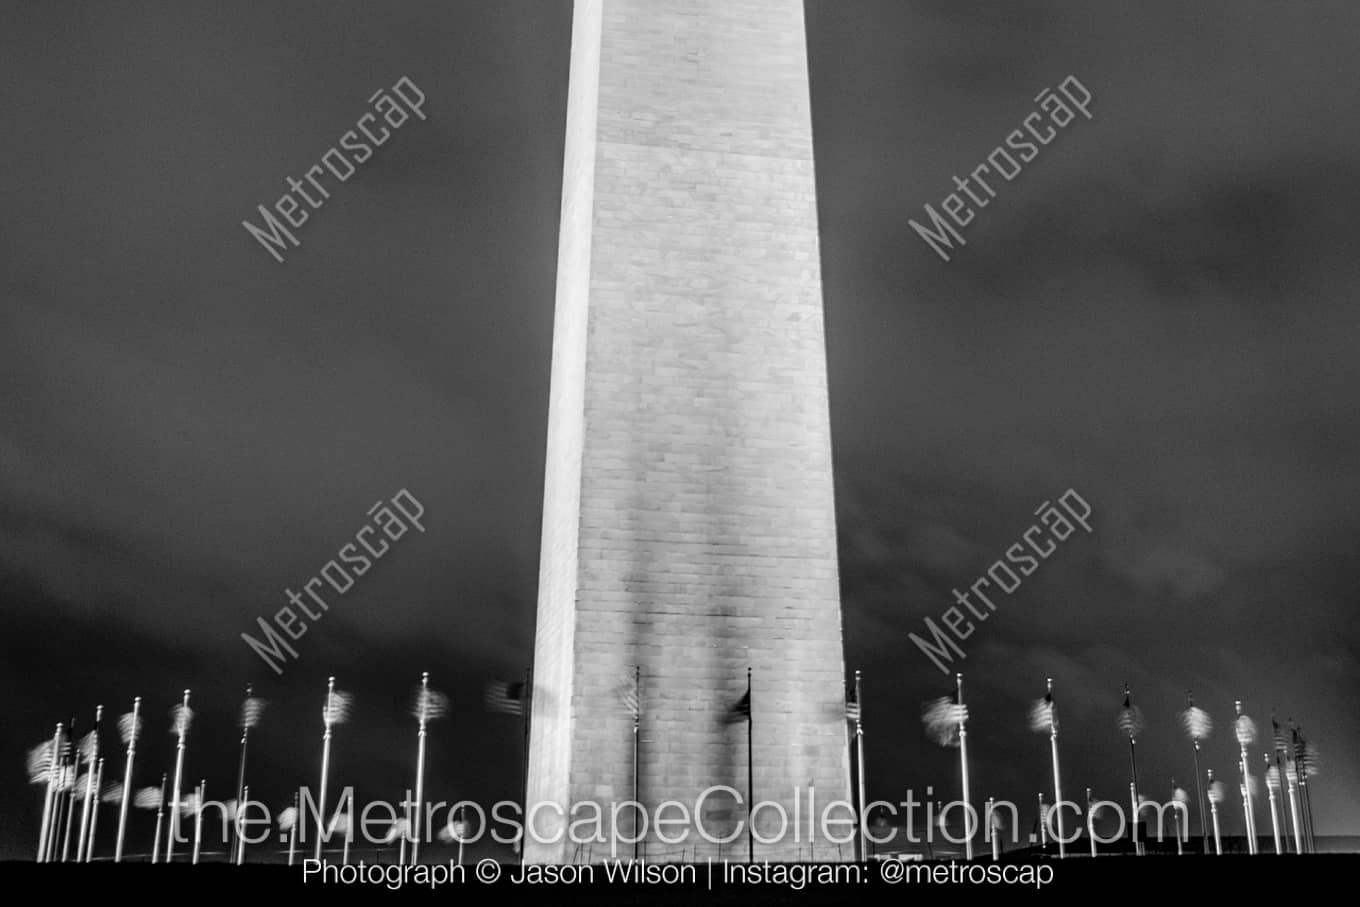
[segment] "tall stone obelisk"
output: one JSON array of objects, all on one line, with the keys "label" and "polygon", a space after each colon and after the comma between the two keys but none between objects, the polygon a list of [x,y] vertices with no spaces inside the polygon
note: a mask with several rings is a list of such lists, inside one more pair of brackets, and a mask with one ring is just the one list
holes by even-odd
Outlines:
[{"label": "tall stone obelisk", "polygon": [[[853,844],[835,845],[821,835],[824,806],[851,797],[812,136],[803,0],[576,0],[572,36],[527,797],[535,824],[524,854],[529,862],[572,862],[633,855],[632,844],[572,841],[593,833],[587,824],[571,836],[566,824],[600,806],[606,838],[635,836],[634,810],[625,807],[614,825],[611,806],[637,797],[651,814],[667,799],[685,806],[664,810],[666,843],[653,825],[638,849],[651,860],[747,857],[748,724],[732,714],[753,671],[751,741],[754,800],[781,804],[790,824],[782,841],[754,844],[755,859],[851,858]],[[642,675],[636,772],[629,694],[636,665]],[[759,810],[755,828],[765,841],[779,836],[778,810]],[[831,835],[849,839],[854,826],[832,826]],[[815,786],[815,820],[809,819],[808,786]]]}]

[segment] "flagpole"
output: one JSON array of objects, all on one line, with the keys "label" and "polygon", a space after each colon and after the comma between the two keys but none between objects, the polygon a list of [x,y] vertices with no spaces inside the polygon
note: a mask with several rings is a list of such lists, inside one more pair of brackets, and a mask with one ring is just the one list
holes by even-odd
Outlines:
[{"label": "flagpole", "polygon": [[1308,853],[1315,853],[1315,839],[1313,815],[1311,808],[1311,800],[1306,778],[1306,765],[1299,775],[1300,799],[1302,803],[1305,826],[1305,843]]},{"label": "flagpole", "polygon": [[[54,738],[48,755],[47,782],[45,786],[43,811],[40,824],[38,844],[35,861],[39,863],[44,862],[44,853],[46,845],[47,829],[50,820],[53,797],[53,770],[59,750],[59,740]],[[60,725],[58,725],[58,736],[60,732]]]},{"label": "flagpole", "polygon": [[294,865],[296,849],[298,824],[301,820],[300,805],[299,795],[295,792],[293,797],[294,821],[289,834],[289,851],[288,866]]},{"label": "flagpole", "polygon": [[200,784],[196,789],[194,832],[194,838],[192,854],[192,864],[197,865],[200,859],[203,804],[206,793],[206,779],[201,779]]},{"label": "flagpole", "polygon": [[[1244,796],[1244,812],[1247,825],[1247,836],[1248,852],[1255,855],[1258,851],[1258,843],[1256,839],[1256,824],[1254,820],[1253,800],[1250,788],[1250,777],[1247,750],[1247,746],[1250,741],[1248,735],[1239,730],[1237,734],[1240,748],[1240,763]],[[1243,714],[1240,700],[1235,700],[1234,705],[1238,724],[1242,725]],[[1247,724],[1251,723],[1248,717]]]},{"label": "flagpole", "polygon": [[[321,777],[317,815],[318,819],[317,837],[314,858],[319,861],[321,857],[323,840],[329,833],[323,834],[321,824],[325,822],[327,785],[328,780],[332,732],[332,713],[335,678],[331,675],[328,679],[328,688],[326,705],[323,717],[324,721],[323,748],[321,771]],[[302,814],[299,812],[298,821],[302,822]]]},{"label": "flagpole", "polygon": [[141,697],[134,697],[134,706],[131,715],[131,725],[127,732],[127,748],[125,758],[125,768],[123,792],[120,808],[114,863],[122,862],[129,803],[132,793],[133,770],[140,717],[140,707]]},{"label": "flagpole", "polygon": [[1303,800],[1305,805],[1305,813],[1307,820],[1308,827],[1307,832],[1309,852],[1316,853],[1316,845],[1314,816],[1311,806],[1311,793],[1307,786],[1306,777],[1306,767],[1305,773],[1300,782]]},{"label": "flagpole", "polygon": [[991,836],[992,856],[994,862],[999,861],[1000,855],[1000,840],[997,834],[997,829],[993,824],[993,818],[994,798],[989,797],[987,803],[986,833]]},{"label": "flagpole", "polygon": [[46,838],[41,856],[42,862],[52,862],[56,860],[55,844],[60,821],[66,774],[64,758],[59,764],[56,780],[54,784],[52,810],[52,816],[46,832]]},{"label": "flagpole", "polygon": [[1140,820],[1140,804],[1135,775],[1135,780],[1130,782],[1130,793],[1132,812],[1132,818],[1130,830],[1131,841],[1135,855],[1146,855],[1138,834],[1138,828]]},{"label": "flagpole", "polygon": [[[1191,733],[1195,771],[1197,804],[1199,811],[1202,844],[1200,853],[1207,854],[1208,850],[1208,829],[1205,819],[1207,800],[1201,779],[1202,775],[1199,759],[1200,746],[1198,734]],[[1191,692],[1187,690],[1187,713],[1194,708],[1193,696]]]},{"label": "flagpole", "polygon": [[43,811],[40,824],[38,844],[35,861],[39,863],[44,862],[48,832],[54,799],[53,784],[51,777],[51,766],[48,770],[49,779],[45,787]]},{"label": "flagpole", "polygon": [[1038,820],[1041,848],[1042,850],[1046,851],[1047,845],[1047,834],[1045,818],[1045,811],[1042,791],[1038,795]]},{"label": "flagpole", "polygon": [[[70,743],[72,754],[68,764],[63,765],[61,786],[63,790],[58,795],[58,812],[54,820],[53,839],[50,843],[53,861],[64,863],[70,859],[70,843],[74,826],[80,777],[78,749],[81,741],[72,733]],[[75,727],[74,720],[70,726]]]},{"label": "flagpole", "polygon": [[[634,689],[636,700],[633,712],[633,800],[636,805],[634,810],[641,810],[640,798],[639,758],[641,705],[642,701],[640,665],[635,665]],[[637,822],[635,817],[633,833],[633,860],[639,860],[639,846],[642,835],[638,833]]]},{"label": "flagpole", "polygon": [[[60,854],[60,862],[64,863],[68,860],[71,830],[76,800],[76,783],[79,779],[80,743],[77,733],[77,719],[73,714],[68,724],[70,745],[68,749],[67,759],[63,759],[63,782],[62,786],[65,790],[57,821],[59,826],[53,832],[61,837]],[[57,844],[53,840],[53,861],[57,859]],[[65,778],[69,774],[71,784],[66,785]]]},{"label": "flagpole", "polygon": [[[249,683],[246,686],[242,718],[242,735],[240,741],[240,749],[236,790],[238,817],[242,806],[245,787],[245,776],[247,761],[250,721],[245,712],[249,707],[253,692],[253,685]],[[242,851],[243,847],[240,842],[240,824],[238,819],[236,826],[237,851]]]},{"label": "flagpole", "polygon": [[43,811],[39,831],[39,837],[35,860],[39,863],[44,862],[44,853],[46,845],[47,829],[50,818],[53,795],[50,764],[48,769],[49,779],[45,787]]},{"label": "flagpole", "polygon": [[[1182,810],[1173,808],[1173,813],[1175,821],[1175,825],[1177,845],[1177,856],[1184,856],[1184,840],[1188,835],[1182,828],[1182,818],[1181,814]],[[1179,790],[1176,785],[1175,779],[1173,776],[1171,780],[1173,791],[1173,795],[1172,800],[1173,804],[1181,805],[1182,803]]]},{"label": "flagpole", "polygon": [[[1051,736],[1050,734],[1055,797],[1053,807],[1056,811],[1056,835],[1059,851],[1059,859],[1065,858],[1065,836],[1061,806],[1062,800],[1059,765],[1058,742],[1058,721],[1056,715],[1056,706],[1055,704],[1051,723]],[[1047,679],[1048,692],[1051,697],[1052,689],[1052,678]]]},{"label": "flagpole", "polygon": [[152,865],[157,863],[159,855],[166,790],[168,778],[167,774],[163,773],[157,808],[157,818],[151,860]]},{"label": "flagpole", "polygon": [[95,723],[91,735],[90,751],[86,758],[86,792],[82,806],[75,862],[85,862],[89,822],[95,782],[96,766],[99,756],[99,728],[102,715],[102,705],[97,705]]},{"label": "flagpole", "polygon": [[1221,837],[1220,833],[1218,809],[1217,802],[1214,798],[1213,793],[1213,769],[1208,769],[1207,774],[1210,790],[1209,803],[1212,816],[1213,833],[1216,855],[1222,855]]},{"label": "flagpole", "polygon": [[[49,832],[45,862],[59,862],[58,843],[69,797],[67,793],[67,781],[69,773],[64,757],[60,767],[57,789],[54,793],[54,808],[51,828]],[[72,744],[68,740],[68,746]]]},{"label": "flagpole", "polygon": [[96,838],[97,823],[103,787],[102,778],[105,758],[100,756],[94,784],[94,795],[90,811],[91,817],[88,840],[85,850],[85,863],[92,862],[94,845]]},{"label": "flagpole", "polygon": [[1139,818],[1138,801],[1138,797],[1135,784],[1131,781],[1129,785],[1129,792],[1132,805],[1132,828],[1130,834],[1130,838],[1133,848],[1133,855],[1143,855],[1144,851],[1141,848],[1136,828]]},{"label": "flagpole", "polygon": [[1285,808],[1286,769],[1281,760],[1282,746],[1282,732],[1280,728],[1274,711],[1272,711],[1272,746],[1274,753],[1274,759],[1279,785],[1279,792],[1283,844],[1285,853],[1289,852],[1290,824],[1290,814]]},{"label": "flagpole", "polygon": [[179,808],[188,719],[187,712],[189,705],[190,690],[186,689],[183,695],[182,712],[178,714],[176,721],[178,734],[176,764],[170,809],[169,834],[166,850],[166,863],[173,862],[174,847],[179,829]]},{"label": "flagpole", "polygon": [[415,865],[419,863],[420,826],[423,815],[424,771],[426,752],[428,686],[429,672],[422,672],[418,721],[418,745],[416,793],[417,828],[412,836],[411,864]]},{"label": "flagpole", "polygon": [[1279,783],[1278,770],[1273,783],[1270,775],[1271,767],[1269,754],[1263,754],[1265,764],[1264,775],[1269,798],[1274,847],[1277,855],[1282,853],[1279,814],[1277,802],[1277,794]]},{"label": "flagpole", "polygon": [[968,764],[966,723],[963,719],[963,709],[964,703],[963,694],[962,673],[956,673],[956,691],[959,714],[958,730],[959,736],[962,783],[962,791],[964,806],[965,838],[966,859],[970,861],[974,858],[973,839],[974,829],[972,824],[973,809],[971,805],[969,769]]},{"label": "flagpole", "polygon": [[[79,751],[79,739],[72,733],[72,753],[71,762],[68,768],[71,780],[65,813],[65,826],[62,836],[61,863],[67,862],[70,855],[70,844],[75,815],[79,780],[80,776],[79,769],[80,758]],[[70,727],[75,728],[75,721],[73,717]]]},{"label": "flagpole", "polygon": [[1201,778],[1201,770],[1198,756],[1200,750],[1198,737],[1192,740],[1195,771],[1198,807],[1200,812],[1202,845],[1201,852],[1207,854],[1208,848],[1208,829],[1205,822],[1205,795]]},{"label": "flagpole", "polygon": [[46,862],[51,820],[56,796],[56,785],[58,766],[60,765],[61,741],[63,725],[58,723],[53,737],[48,767],[48,779],[46,787],[36,862]]},{"label": "flagpole", "polygon": [[867,848],[866,831],[867,819],[865,815],[866,791],[863,717],[862,677],[860,670],[855,671],[856,730],[857,762],[859,834],[859,858],[861,862],[867,860]]},{"label": "flagpole", "polygon": [[[47,829],[45,847],[42,856],[43,862],[55,862],[57,858],[56,843],[61,823],[66,777],[66,755],[70,749],[73,735],[68,731],[64,731],[54,759],[56,763],[56,775],[53,785],[52,812],[51,819]],[[65,728],[65,724],[59,726]]]},{"label": "flagpole", "polygon": [[1291,718],[1289,722],[1291,735],[1290,754],[1293,758],[1294,772],[1294,784],[1297,791],[1296,825],[1301,823],[1297,836],[1301,842],[1298,853],[1309,853],[1313,850],[1310,828],[1309,804],[1307,800],[1306,775],[1306,768],[1299,758],[1303,751],[1301,738],[1298,728]]},{"label": "flagpole", "polygon": [[[1139,798],[1137,790],[1136,745],[1135,735],[1138,730],[1131,714],[1127,727],[1129,743],[1131,774],[1131,797],[1133,813],[1133,817],[1130,828],[1131,838],[1135,854],[1141,855],[1142,853],[1138,836],[1138,828],[1140,816],[1139,805]],[[1124,686],[1126,706],[1131,712],[1130,691],[1127,682]]]},{"label": "flagpole", "polygon": [[1306,826],[1305,838],[1308,853],[1316,853],[1314,817],[1311,806],[1311,795],[1307,784],[1308,770],[1313,763],[1309,756],[1306,738],[1300,730],[1299,739],[1305,760],[1299,769],[1300,796],[1303,804],[1303,809]]},{"label": "flagpole", "polygon": [[753,780],[753,715],[754,711],[752,697],[752,668],[748,666],[747,712],[748,724],[748,808],[748,863],[754,863],[754,823],[751,814],[754,805]]},{"label": "flagpole", "polygon": [[244,785],[242,791],[242,798],[238,801],[237,824],[236,833],[237,831],[238,848],[235,861],[236,865],[243,865],[246,843],[244,833],[245,807],[250,801],[250,786]]},{"label": "flagpole", "polygon": [[[1091,788],[1086,787],[1086,796],[1088,823],[1088,832],[1093,831],[1093,822],[1092,795]],[[1088,833],[1090,848],[1090,854],[1093,859],[1097,856],[1096,840],[1094,834]]]},{"label": "flagpole", "polygon": [[1312,820],[1312,791],[1308,789],[1308,779],[1305,775],[1299,782],[1299,787],[1303,792],[1304,812],[1308,817],[1308,853],[1313,854],[1318,853],[1318,832]]}]

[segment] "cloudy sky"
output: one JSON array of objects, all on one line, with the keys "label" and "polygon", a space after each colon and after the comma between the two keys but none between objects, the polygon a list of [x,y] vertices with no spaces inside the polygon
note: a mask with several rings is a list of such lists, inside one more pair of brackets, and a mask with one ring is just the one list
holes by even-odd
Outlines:
[{"label": "cloudy sky", "polygon": [[[522,674],[532,648],[570,22],[569,2],[327,2],[52,5],[7,3],[0,55],[6,139],[0,152],[0,707],[0,857],[30,854],[42,796],[23,777],[23,752],[71,714],[87,725],[97,702],[120,713],[140,694],[152,716],[139,785],[155,783],[173,756],[164,713],[187,685],[199,707],[187,772],[227,796],[235,763],[233,712],[248,679],[272,702],[253,757],[259,792],[272,799],[315,776],[325,675],[356,693],[356,717],[337,743],[337,776],[365,798],[397,798],[411,770],[406,697],[423,669],[453,696],[454,713],[432,736],[430,788],[436,799],[516,795],[519,724],[480,710],[483,683]],[[1270,712],[1301,722],[1324,755],[1315,804],[1318,833],[1360,833],[1360,620],[1356,620],[1360,309],[1349,299],[1360,280],[1360,121],[1354,4],[1010,2],[812,0],[808,15],[847,661],[865,672],[871,798],[955,784],[953,757],[924,739],[917,714],[945,679],[906,639],[1018,539],[1042,502],[1074,487],[1093,505],[1095,533],[1072,538],[966,642],[975,794],[1027,802],[1048,785],[1046,741],[1024,729],[1025,702],[1053,675],[1062,707],[1065,784],[1117,799],[1126,788],[1125,750],[1113,723],[1126,680],[1149,719],[1139,752],[1144,791],[1160,800],[1192,778],[1189,748],[1174,725],[1188,687],[1220,723],[1205,762],[1233,777],[1232,699],[1268,726]],[[404,487],[425,504],[427,533],[408,535],[299,642],[300,659],[275,679],[239,639],[365,525],[368,507]],[[1094,93],[1093,118],[1072,123],[966,230],[967,245],[945,263],[909,228],[1032,111],[1036,94],[1072,73]],[[402,75],[425,91],[427,121],[409,120],[298,232],[301,246],[277,264],[240,226],[272,202]]]}]

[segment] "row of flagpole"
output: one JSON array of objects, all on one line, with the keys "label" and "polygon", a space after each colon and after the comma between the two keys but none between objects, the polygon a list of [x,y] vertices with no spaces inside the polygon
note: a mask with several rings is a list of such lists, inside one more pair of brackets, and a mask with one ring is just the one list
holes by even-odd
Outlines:
[{"label": "row of flagpole", "polygon": [[[202,806],[206,801],[206,781],[184,796],[185,755],[193,717],[189,690],[184,690],[182,701],[171,710],[171,732],[176,739],[173,783],[168,773],[162,776],[161,785],[133,791],[133,780],[137,749],[143,729],[140,697],[134,698],[132,711],[121,716],[117,725],[125,747],[123,780],[104,787],[100,734],[103,706],[97,706],[94,728],[80,740],[75,739],[75,721],[57,724],[53,737],[28,751],[29,780],[45,785],[36,862],[67,862],[71,856],[71,833],[76,830],[75,862],[92,862],[95,846],[99,802],[119,802],[114,862],[123,861],[130,805],[157,811],[150,862],[161,862],[161,846],[164,839],[164,862],[174,861],[176,842],[181,843],[181,816],[193,813],[195,829],[192,862],[199,862]],[[266,704],[248,684],[240,714],[240,750],[234,799],[225,804],[234,823],[234,836],[228,856],[232,863],[244,863],[246,839],[242,829],[243,805],[250,802],[247,763],[251,730],[258,725]],[[429,688],[429,672],[423,673],[411,711],[417,720],[416,807],[423,809],[427,723],[448,713],[448,697]],[[349,718],[353,696],[335,687],[335,677],[329,677],[322,714],[323,728],[321,775],[316,815],[325,817],[334,727]],[[405,844],[410,838],[412,864],[419,859],[419,821],[412,829],[404,818],[395,825],[390,839],[401,838],[402,860],[405,864]],[[292,806],[280,814],[280,828],[289,832],[289,864],[296,857],[296,824],[302,819],[296,794]],[[527,714],[527,687],[510,709],[492,702],[498,694],[488,691],[488,704],[495,710]],[[344,830],[341,814],[329,824],[331,832]],[[315,855],[319,859],[324,836],[318,833]],[[164,823],[168,795],[169,824]],[[507,691],[519,685],[503,685]]]},{"label": "row of flagpole", "polygon": [[[1287,780],[1296,853],[1314,852],[1312,819],[1306,779],[1320,770],[1316,750],[1297,728],[1291,726],[1292,746],[1274,719],[1273,766],[1270,753],[1264,754],[1276,853],[1288,852],[1287,819],[1282,823],[1277,798]],[[926,703],[922,714],[928,733],[942,746],[959,748],[962,802],[972,804],[967,741],[968,710],[964,701],[962,673],[956,674],[954,695]],[[1235,702],[1234,728],[1239,745],[1240,788],[1249,853],[1259,853],[1248,748],[1256,739],[1256,725],[1242,710],[1241,700]],[[1137,737],[1145,727],[1141,712],[1132,702],[1128,685],[1116,725],[1128,739],[1130,759],[1130,802],[1134,818],[1129,827],[1135,853],[1146,853],[1143,844],[1137,839],[1140,809],[1147,800],[1139,793],[1136,750]],[[1033,703],[1028,716],[1031,729],[1049,735],[1054,804],[1064,802],[1058,743],[1059,729],[1052,678],[1047,678],[1045,696]],[[857,670],[846,696],[846,717],[854,726],[858,814],[864,817],[866,801],[862,674]],[[1194,704],[1193,696],[1188,696],[1187,708],[1178,716],[1192,743],[1197,792],[1200,788],[1199,744],[1211,734],[1213,723],[1207,713]],[[751,673],[748,668],[747,692],[732,711],[748,723],[748,799],[754,804],[751,745],[753,739]],[[1208,796],[1217,853],[1223,853],[1217,808],[1224,798],[1224,786],[1207,773]],[[1061,809],[1053,813],[1059,858],[1066,857],[1066,834]],[[867,858],[867,822],[859,822],[859,859]],[[1188,838],[1189,826],[1180,829],[1180,811],[1173,807],[1177,828],[1178,853],[1183,853],[1182,842]],[[1185,804],[1189,796],[1172,779],[1173,800]],[[1045,810],[1042,792],[1039,796],[1041,841],[1046,838]],[[971,832],[965,835],[965,858],[974,859],[974,844]],[[1206,853],[1208,828],[1201,802],[1201,830]],[[998,856],[998,835],[990,834],[994,858]],[[748,827],[748,852],[753,856],[752,828]],[[1282,845],[1281,826],[1286,826],[1286,838]]]},{"label": "row of flagpole", "polygon": [[[1291,817],[1296,854],[1315,851],[1307,778],[1320,770],[1316,750],[1297,728],[1291,726],[1292,741],[1286,741],[1278,723],[1273,717],[1273,753],[1263,753],[1275,854],[1287,853]],[[967,740],[968,709],[964,702],[962,675],[957,673],[955,694],[925,703],[922,719],[929,735],[940,745],[959,748],[963,803],[971,804]],[[1204,814],[1207,801],[1217,854],[1223,853],[1218,808],[1225,798],[1225,786],[1207,770],[1207,797],[1200,791],[1200,743],[1212,734],[1213,719],[1188,696],[1187,707],[1178,717],[1192,743],[1204,852],[1208,847],[1208,827]],[[1239,748],[1240,791],[1249,854],[1259,853],[1253,791],[1254,779],[1250,772],[1248,748],[1257,738],[1256,724],[1243,711],[1240,699],[1234,703],[1234,729]],[[1134,817],[1130,832],[1135,854],[1146,852],[1137,837],[1139,811],[1145,800],[1138,792],[1136,740],[1144,725],[1141,713],[1132,703],[1128,685],[1117,724],[1130,746],[1130,796]],[[1049,677],[1045,696],[1032,704],[1029,715],[1030,729],[1049,735],[1054,803],[1063,803],[1058,744],[1058,721],[1052,681]],[[862,740],[862,708],[860,674],[856,672],[852,709],[847,710],[856,727],[856,737]],[[1059,857],[1066,857],[1066,840],[1061,809],[1053,812]],[[1188,828],[1180,830],[1180,812],[1173,807],[1177,826],[1177,853],[1183,853],[1182,842],[1188,838]],[[1046,811],[1042,792],[1039,796],[1040,840],[1046,840]],[[1281,820],[1283,788],[1287,782],[1291,811]],[[973,859],[972,828],[966,827],[965,840],[966,858]],[[1176,786],[1172,778],[1173,800],[1183,804],[1189,796]],[[859,751],[859,772],[863,780],[862,744]],[[994,859],[997,855],[996,834],[991,834]],[[859,795],[860,813],[865,809],[862,788]],[[1095,856],[1095,837],[1091,836],[1091,849]],[[1087,787],[1087,801],[1091,803],[1091,791]]]},{"label": "row of flagpole", "polygon": [[[77,829],[75,860],[82,863],[93,859],[99,802],[120,802],[114,862],[123,860],[129,804],[158,811],[151,861],[159,861],[165,800],[169,794],[169,828],[165,838],[165,862],[174,860],[182,814],[195,813],[194,863],[198,861],[204,781],[187,797],[183,796],[185,757],[193,714],[189,689],[171,712],[171,731],[176,740],[173,783],[163,774],[161,786],[133,790],[134,763],[142,730],[141,697],[117,724],[126,747],[123,780],[104,788],[100,734],[103,706],[97,706],[94,729],[76,744],[74,718],[68,727],[58,723],[53,737],[29,751],[30,780],[46,784],[37,854],[39,863],[68,860],[73,829]],[[1316,749],[1292,726],[1292,747],[1274,719],[1274,754],[1264,754],[1275,852],[1287,852],[1291,824],[1296,853],[1313,850],[1312,819],[1306,779],[1318,770]],[[964,700],[962,674],[957,674],[953,695],[926,703],[922,716],[928,733],[939,745],[959,748],[962,802],[972,804],[967,739],[968,710]],[[1200,744],[1212,734],[1213,720],[1190,698],[1179,720],[1192,744],[1202,837],[1207,852],[1209,819],[1213,826],[1216,851],[1221,853],[1219,806],[1225,798],[1224,785],[1207,772],[1207,790],[1201,787]],[[247,758],[251,730],[258,725],[266,704],[248,684],[241,710],[240,754],[233,800],[227,805],[237,825],[228,860],[239,864],[245,860],[245,838],[241,830],[242,806],[248,803]],[[428,672],[422,674],[411,711],[417,722],[415,802],[418,816],[423,808],[428,723],[448,713],[448,697],[430,688]],[[335,677],[329,677],[322,715],[323,733],[317,817],[326,815],[334,727],[349,719],[353,697],[335,686]],[[1239,745],[1240,788],[1249,852],[1259,852],[1248,748],[1256,739],[1256,726],[1236,701],[1234,727]],[[1051,677],[1044,697],[1030,706],[1030,728],[1049,735],[1054,803],[1063,802],[1058,743],[1058,724]],[[854,726],[858,813],[864,815],[866,790],[862,678],[858,670],[846,697],[846,717]],[[618,693],[632,715],[633,799],[640,803],[641,669],[634,665],[633,675]],[[1145,724],[1126,687],[1117,727],[1128,739],[1130,751],[1130,796],[1136,817],[1142,799],[1138,791],[1136,740]],[[489,686],[487,708],[524,716],[527,747],[530,681]],[[747,722],[747,795],[754,804],[754,736],[751,671],[748,667],[746,693],[729,713]],[[405,845],[410,842],[410,863],[418,862],[421,844],[420,821],[413,830],[406,819],[399,819],[388,840],[401,839],[400,862],[407,863]],[[296,796],[292,807],[281,814],[281,829],[289,832],[289,862],[296,856],[295,826],[302,818]],[[1054,816],[1059,857],[1067,856],[1061,809]],[[866,823],[860,822],[859,858],[866,858]],[[965,838],[966,858],[975,857],[971,827]],[[754,861],[754,828],[748,827],[748,857]],[[1040,838],[1046,839],[1043,798],[1040,794]],[[1131,834],[1135,851],[1142,853],[1135,820]],[[1282,811],[1283,786],[1288,782],[1289,812]],[[344,818],[338,812],[329,829],[336,832]],[[314,854],[319,860],[324,836],[318,834]],[[1176,800],[1189,799],[1172,781]]]},{"label": "row of flagpole", "polygon": [[[1316,750],[1297,728],[1291,726],[1292,746],[1273,717],[1273,766],[1270,753],[1264,754],[1276,853],[1287,853],[1287,819],[1282,824],[1276,798],[1287,780],[1297,854],[1314,851],[1307,778],[1320,770]],[[954,696],[927,702],[922,714],[928,731],[940,745],[958,747],[960,755],[961,791],[964,803],[972,804],[967,742],[968,711],[963,697],[963,677],[956,673]],[[1235,702],[1234,730],[1239,744],[1240,787],[1249,853],[1259,853],[1248,752],[1248,746],[1256,740],[1256,725],[1242,710],[1241,700]],[[1145,726],[1140,709],[1132,704],[1128,685],[1116,725],[1128,739],[1130,758],[1130,802],[1134,818],[1129,827],[1135,853],[1146,853],[1137,837],[1140,811],[1146,800],[1138,791],[1136,739]],[[1049,735],[1054,804],[1064,802],[1058,742],[1059,728],[1052,678],[1047,678],[1045,696],[1033,703],[1028,716],[1031,729]],[[865,815],[865,778],[862,674],[856,670],[853,684],[846,692],[846,717],[854,726],[858,815]],[[1187,708],[1178,715],[1193,745],[1197,792],[1200,785],[1199,744],[1211,735],[1213,724],[1207,713],[1188,695]],[[756,803],[753,785],[753,713],[751,672],[748,667],[746,692],[731,712],[746,719],[748,731],[748,802]],[[1216,853],[1223,853],[1217,807],[1224,797],[1224,785],[1213,780],[1212,770],[1207,773],[1209,805],[1213,824]],[[1066,857],[1066,835],[1061,809],[1053,813],[1059,858]],[[637,801],[637,721],[641,711],[636,698],[640,678],[634,681],[634,797]],[[1180,829],[1181,812],[1173,807],[1177,828],[1178,853],[1183,853],[1182,842],[1188,838],[1189,826]],[[867,858],[867,822],[859,822],[859,859]],[[1046,838],[1046,810],[1040,793],[1040,837]],[[1173,800],[1183,804],[1189,799],[1172,779]],[[974,859],[972,834],[965,834],[965,857]],[[754,860],[753,829],[748,822],[748,857]],[[1207,826],[1201,802],[1201,831],[1207,853]],[[995,859],[999,843],[995,834],[990,834]],[[1282,846],[1281,825],[1286,825],[1286,840]]]},{"label": "row of flagpole", "polygon": [[[96,709],[96,728],[72,751],[72,733],[59,724],[53,739],[29,751],[30,780],[47,785],[37,858],[39,862],[66,862],[69,850],[54,847],[64,813],[67,817],[67,842],[76,801],[83,802],[77,862],[89,862],[94,850],[93,816],[97,819],[96,790],[105,801],[120,800],[115,863],[123,860],[129,804],[156,810],[157,820],[150,862],[159,863],[167,792],[169,797],[169,824],[164,830],[165,862],[173,862],[183,814],[193,814],[195,830],[192,862],[199,862],[202,806],[206,801],[204,780],[186,797],[183,788],[188,737],[193,717],[189,690],[184,690],[182,702],[171,709],[171,731],[176,740],[173,782],[133,791],[132,782],[137,745],[142,731],[141,697],[134,698],[133,711],[120,718],[119,725],[126,748],[123,784],[106,789],[102,787],[98,729],[103,707]],[[236,824],[229,860],[239,864],[245,860],[245,837],[240,826],[245,804],[249,802],[247,765],[250,731],[258,724],[266,704],[248,684],[239,722],[242,730],[234,799],[227,804],[229,816]],[[326,817],[334,728],[349,719],[353,696],[336,688],[334,676],[329,678],[322,713],[323,728],[320,779],[315,816]],[[429,688],[429,672],[423,673],[411,712],[417,718],[417,742],[415,803],[418,816],[423,806],[428,722],[448,713],[448,697]],[[525,683],[490,684],[485,698],[488,709],[525,717],[526,757],[531,683],[527,674]],[[618,694],[632,716],[633,801],[640,798],[641,668],[634,665],[632,676]],[[730,712],[747,723],[747,794],[754,803],[754,732],[752,698],[752,671],[748,667],[746,693]],[[398,819],[388,840],[400,839],[400,862],[406,863],[405,844],[411,841],[410,863],[418,862],[421,842],[420,821],[411,829],[406,819]],[[280,814],[280,828],[289,833],[289,864],[296,855],[296,825],[303,819],[296,796],[292,807]],[[754,860],[754,827],[747,823],[747,858]],[[338,812],[327,833],[342,830],[343,815]],[[864,797],[862,734],[859,754],[861,766],[860,797]],[[324,838],[318,833],[313,857],[320,859]],[[76,781],[82,759],[92,766]],[[462,848],[460,820],[452,837]],[[641,836],[633,835],[635,858]],[[83,780],[86,794],[78,793]]]}]

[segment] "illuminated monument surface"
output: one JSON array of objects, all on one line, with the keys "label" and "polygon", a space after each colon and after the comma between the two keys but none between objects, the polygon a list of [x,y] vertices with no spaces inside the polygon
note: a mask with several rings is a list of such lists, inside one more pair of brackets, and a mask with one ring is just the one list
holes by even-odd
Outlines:
[{"label": "illuminated monument surface", "polygon": [[[756,860],[808,858],[806,790],[815,784],[818,805],[851,798],[817,218],[804,18],[802,0],[577,0],[574,13],[556,302],[527,803],[600,803],[604,812],[635,794],[652,815],[667,799],[693,806],[701,791],[727,784],[747,798],[747,724],[731,718],[753,668],[754,799],[781,803],[792,819],[796,787],[803,795],[801,843],[755,844]],[[695,826],[682,845],[667,845],[650,829],[641,850],[653,860],[746,855],[745,833],[724,846],[703,840]],[[609,857],[608,847],[567,841],[526,845],[528,862],[570,862]],[[717,794],[696,817],[710,836],[727,836],[747,814],[730,794]],[[636,665],[641,672],[641,733],[634,767],[633,714],[624,702]],[[539,809],[535,828],[542,838],[564,828],[552,810]],[[851,858],[852,848],[816,841],[818,859]],[[763,835],[778,833],[778,814],[772,809],[757,815]],[[631,809],[616,830],[633,835]],[[683,826],[669,825],[667,837],[684,836]]]}]

